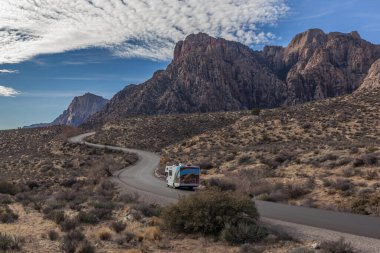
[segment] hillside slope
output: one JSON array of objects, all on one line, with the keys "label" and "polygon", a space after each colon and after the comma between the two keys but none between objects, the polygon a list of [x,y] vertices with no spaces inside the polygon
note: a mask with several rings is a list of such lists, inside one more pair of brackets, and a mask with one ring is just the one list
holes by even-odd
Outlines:
[{"label": "hillside slope", "polygon": [[301,205],[341,210],[364,214],[380,215],[380,148],[380,87],[371,89],[362,89],[346,96],[284,108],[280,108],[262,111],[261,116],[246,116],[239,119],[236,123],[221,129],[199,135],[166,148],[163,152],[162,160],[170,164],[181,162],[200,165],[206,170],[208,177],[224,177],[228,182],[236,184],[238,189],[262,199],[285,202]]}]

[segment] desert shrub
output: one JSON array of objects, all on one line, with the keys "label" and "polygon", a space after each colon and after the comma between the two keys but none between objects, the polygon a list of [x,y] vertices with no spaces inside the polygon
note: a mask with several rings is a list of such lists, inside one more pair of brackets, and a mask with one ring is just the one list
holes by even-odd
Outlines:
[{"label": "desert shrub", "polygon": [[133,207],[134,209],[141,212],[144,216],[148,217],[159,216],[161,212],[161,210],[159,206],[155,205],[149,204],[142,202],[143,203],[139,203],[135,205],[133,205]]},{"label": "desert shrub", "polygon": [[211,179],[206,181],[205,183],[207,187],[214,188],[218,189],[222,191],[227,191],[231,190],[232,191],[236,190],[236,185],[233,181],[217,178],[211,178]]},{"label": "desert shrub", "polygon": [[79,244],[78,250],[77,248],[76,253],[93,253],[95,252],[95,248],[89,241],[86,240],[84,241]]},{"label": "desert shrub", "polygon": [[133,193],[135,194],[129,193],[127,194],[123,194],[119,196],[118,196],[117,200],[124,203],[128,204],[129,203],[134,203],[138,202],[138,200],[140,197],[138,193]]},{"label": "desert shrub", "polygon": [[65,221],[60,222],[60,224],[59,224],[63,232],[64,230],[65,232],[74,230],[78,225],[78,220],[75,218],[67,218],[67,217],[63,220]]},{"label": "desert shrub", "polygon": [[19,237],[11,235],[6,234],[4,233],[0,233],[0,250],[6,252],[9,250],[20,250],[22,245],[23,240]]},{"label": "desert shrub", "polygon": [[379,176],[378,172],[376,171],[378,170],[369,170],[365,172],[365,178],[368,180],[373,180],[378,178]]},{"label": "desert shrub", "polygon": [[312,249],[311,249],[304,247],[299,247],[301,248],[296,248],[290,251],[289,253],[314,253],[316,252]]},{"label": "desert shrub", "polygon": [[241,245],[241,247],[239,249],[238,253],[263,253],[265,250],[265,246],[264,248],[262,247],[258,247],[252,244],[249,244],[248,243]]},{"label": "desert shrub", "polygon": [[69,202],[75,200],[79,195],[80,194],[72,190],[67,190],[65,191],[59,192],[56,196],[57,201],[65,202]]},{"label": "desert shrub", "polygon": [[203,162],[200,162],[198,166],[199,166],[201,170],[208,170],[214,168],[214,166],[211,162],[205,161],[201,161]]},{"label": "desert shrub", "polygon": [[45,218],[53,221],[58,224],[59,224],[65,220],[65,215],[63,210],[50,210],[49,212],[45,213]]},{"label": "desert shrub", "polygon": [[338,178],[339,179],[334,180],[330,180],[326,179],[323,181],[323,185],[326,187],[331,187],[337,190],[346,191],[351,190],[355,187],[354,186],[350,180]]},{"label": "desert shrub", "polygon": [[238,158],[238,163],[241,164],[246,164],[250,162],[251,161],[251,157],[248,155],[243,155]]},{"label": "desert shrub", "polygon": [[12,223],[18,219],[19,218],[18,214],[14,213],[8,206],[4,205],[2,206],[0,206],[0,222],[3,223]]},{"label": "desert shrub", "polygon": [[380,197],[375,195],[369,195],[363,194],[363,195],[352,201],[351,208],[352,212],[359,214],[368,215],[372,214],[375,215],[380,216]]},{"label": "desert shrub", "polygon": [[109,201],[104,201],[106,202],[98,202],[94,203],[94,209],[90,211],[93,214],[100,220],[106,220],[111,218],[113,213],[114,208],[115,210],[115,205],[113,202]]},{"label": "desert shrub", "polygon": [[115,221],[111,223],[111,228],[117,233],[119,233],[125,230],[126,226],[126,224],[124,222],[120,221]]},{"label": "desert shrub", "polygon": [[296,199],[309,193],[310,193],[310,188],[312,187],[308,187],[304,185],[292,184],[291,185],[290,183],[285,186],[285,191],[288,196],[289,199]]},{"label": "desert shrub", "polygon": [[104,241],[108,241],[111,240],[112,236],[111,231],[108,229],[104,229],[104,228],[97,231],[97,236],[100,240]]},{"label": "desert shrub", "polygon": [[258,219],[258,213],[254,203],[248,196],[242,195],[235,192],[203,191],[205,192],[198,192],[192,195],[180,199],[177,204],[168,207],[163,211],[161,216],[164,222],[164,226],[173,231],[189,233],[200,233],[206,235],[212,235],[219,236],[223,229],[229,224],[235,225],[247,219],[253,223]]},{"label": "desert shrub", "polygon": [[343,238],[342,238],[338,241],[321,242],[320,248],[322,253],[354,253],[356,252],[349,242],[345,242]]},{"label": "desert shrub", "polygon": [[26,181],[26,185],[30,188],[29,189],[33,190],[33,189],[41,187],[40,186],[40,184],[36,181],[28,181],[27,183]]},{"label": "desert shrub", "polygon": [[260,115],[261,109],[259,108],[253,108],[251,111],[251,115],[257,116]]},{"label": "desert shrub", "polygon": [[0,181],[0,193],[5,194],[12,195],[16,195],[18,192],[18,188],[16,186],[9,182],[5,181]]},{"label": "desert shrub", "polygon": [[352,177],[356,174],[356,170],[351,167],[344,169],[342,171],[343,176],[346,177]]},{"label": "desert shrub", "polygon": [[62,241],[61,248],[64,252],[71,253],[75,253],[76,250],[80,242],[84,240],[85,238],[85,237],[82,232],[78,231],[79,230],[75,230],[67,233],[64,237]]},{"label": "desert shrub", "polygon": [[127,233],[119,235],[115,240],[116,243],[120,245],[122,245],[126,243],[128,243],[135,239],[136,237],[136,235],[130,232],[127,232]]},{"label": "desert shrub", "polygon": [[72,187],[76,182],[77,184],[77,180],[74,178],[71,178],[63,180],[60,184],[62,186],[68,188]]},{"label": "desert shrub", "polygon": [[361,156],[361,158],[364,162],[367,166],[368,165],[372,166],[377,164],[378,162],[378,156],[376,154],[372,153],[368,154],[365,154]]},{"label": "desert shrub", "polygon": [[362,159],[358,158],[356,158],[353,163],[353,166],[356,167],[360,167],[365,165],[365,163]]},{"label": "desert shrub", "polygon": [[92,212],[88,212],[80,211],[78,214],[78,220],[80,223],[91,224],[95,224],[99,222],[99,220],[97,216]]},{"label": "desert shrub", "polygon": [[51,241],[55,241],[59,238],[59,234],[54,230],[50,230],[48,233],[48,237]]},{"label": "desert shrub", "polygon": [[5,205],[10,204],[14,201],[13,200],[9,195],[4,194],[0,194],[0,205]]},{"label": "desert shrub", "polygon": [[267,235],[267,231],[263,228],[257,225],[256,220],[250,221],[240,221],[234,224],[227,223],[221,233],[221,239],[224,241],[234,245],[238,244],[247,243],[251,243],[255,242],[260,241]]}]

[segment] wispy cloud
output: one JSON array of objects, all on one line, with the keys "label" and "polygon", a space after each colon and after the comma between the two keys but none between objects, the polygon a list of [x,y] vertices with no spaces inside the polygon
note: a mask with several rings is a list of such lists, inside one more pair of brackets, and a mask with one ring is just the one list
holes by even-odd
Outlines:
[{"label": "wispy cloud", "polygon": [[70,50],[92,47],[101,47],[111,49],[117,56],[126,57],[139,57],[157,59],[168,59],[172,56],[172,52],[175,42],[192,33],[205,32],[211,35],[239,41],[248,45],[253,45],[273,39],[273,34],[261,30],[262,25],[269,24],[275,24],[289,9],[284,0],[127,0],[33,0],[2,0],[0,11],[0,63],[15,63],[30,59],[41,54],[58,53]]},{"label": "wispy cloud", "polygon": [[0,69],[0,74],[8,74],[19,73],[19,71],[17,70],[4,69]]},{"label": "wispy cloud", "polygon": [[0,85],[0,96],[9,97],[13,97],[20,94],[21,93],[13,88]]},{"label": "wispy cloud", "polygon": [[76,66],[81,65],[93,64],[102,63],[99,61],[64,61],[60,63],[63,65],[72,65]]}]

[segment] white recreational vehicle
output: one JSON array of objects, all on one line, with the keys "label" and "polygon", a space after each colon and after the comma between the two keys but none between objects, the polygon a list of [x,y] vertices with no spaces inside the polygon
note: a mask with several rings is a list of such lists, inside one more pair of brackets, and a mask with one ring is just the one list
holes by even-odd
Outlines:
[{"label": "white recreational vehicle", "polygon": [[178,164],[180,165],[166,166],[165,171],[167,186],[170,187],[176,188],[185,187],[193,188],[199,186],[200,176],[200,167],[196,166],[182,164]]}]

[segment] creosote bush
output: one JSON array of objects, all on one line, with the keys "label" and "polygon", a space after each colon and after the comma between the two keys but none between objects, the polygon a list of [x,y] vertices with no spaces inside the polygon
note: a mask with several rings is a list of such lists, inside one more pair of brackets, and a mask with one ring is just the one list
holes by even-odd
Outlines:
[{"label": "creosote bush", "polygon": [[[187,197],[180,199],[178,203],[170,206],[164,209],[161,216],[164,222],[164,227],[175,232],[220,236],[223,234],[222,239],[234,244],[239,243],[256,241],[261,239],[263,234],[263,230],[259,229],[256,222],[259,216],[254,203],[249,197],[235,192],[207,191],[202,191]],[[241,239],[237,239],[232,233],[236,233],[244,237]]]},{"label": "creosote bush", "polygon": [[340,240],[336,241],[322,242],[320,246],[321,250],[322,253],[355,253],[358,251],[355,251],[351,244],[347,242],[346,243],[342,237]]},{"label": "creosote bush", "polygon": [[0,250],[6,252],[9,250],[20,250],[22,245],[22,241],[24,241],[20,238],[12,235],[9,235],[4,233],[0,233]]},{"label": "creosote bush", "polygon": [[0,223],[12,223],[16,221],[19,217],[16,213],[15,213],[6,205],[0,205]]},{"label": "creosote bush", "polygon": [[18,188],[16,186],[9,182],[5,181],[0,181],[0,193],[4,194],[13,195],[17,194],[18,192]]}]

